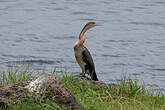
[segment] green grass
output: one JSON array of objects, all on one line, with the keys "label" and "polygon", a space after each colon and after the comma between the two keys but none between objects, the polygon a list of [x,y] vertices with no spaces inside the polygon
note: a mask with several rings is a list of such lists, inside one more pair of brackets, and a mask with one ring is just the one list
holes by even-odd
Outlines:
[{"label": "green grass", "polygon": [[[61,77],[58,76],[60,75],[56,75],[68,89],[72,91],[72,92],[75,96],[79,104],[86,110],[165,110],[165,95],[164,95],[160,92],[155,93],[155,94],[150,90],[146,90],[145,85],[139,85],[138,86],[139,82],[138,80],[133,80],[129,78],[123,77],[118,84],[108,84],[94,83],[91,81],[83,79],[78,79],[76,78],[72,75],[67,75],[67,73],[61,73],[64,75]],[[42,98],[39,100],[35,101],[29,98],[27,101],[13,105],[13,106],[6,109],[13,110],[65,110],[65,108],[61,108],[55,104],[51,103],[51,101],[47,100],[42,100]],[[19,67],[15,69],[10,69],[5,72],[0,73],[0,86],[5,85],[11,83],[15,83],[24,80],[28,77],[30,77],[32,73],[26,68],[22,70],[21,67]],[[53,70],[52,74],[56,74],[55,70],[54,72]]]},{"label": "green grass", "polygon": [[14,68],[10,68],[7,70],[0,73],[0,85],[4,85],[14,83],[19,82],[26,79],[26,78],[31,77],[32,73],[33,72],[30,72],[28,67],[25,67],[23,64],[22,66],[18,66]]}]

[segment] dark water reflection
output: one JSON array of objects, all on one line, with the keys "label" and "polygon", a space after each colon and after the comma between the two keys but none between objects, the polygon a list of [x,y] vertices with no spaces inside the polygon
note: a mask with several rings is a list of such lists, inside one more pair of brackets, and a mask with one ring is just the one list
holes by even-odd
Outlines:
[{"label": "dark water reflection", "polygon": [[0,67],[2,71],[16,63],[21,64],[29,64],[34,71],[40,71],[44,70],[50,72],[55,66],[59,72],[63,68],[70,72],[79,73],[80,69],[75,61],[73,51],[73,46],[78,38],[79,33],[87,21],[94,21],[99,23],[103,26],[94,28],[86,34],[87,40],[85,44],[90,50],[95,62],[97,72],[100,80],[107,82],[116,82],[122,75],[124,72],[134,78],[143,79],[148,86],[152,86],[156,89],[165,89],[165,36],[165,13],[164,0],[148,0],[150,1],[142,0],[137,1],[127,0],[99,0],[93,1],[87,0],[83,1],[79,0],[59,0],[61,1],[53,0],[0,0]]}]

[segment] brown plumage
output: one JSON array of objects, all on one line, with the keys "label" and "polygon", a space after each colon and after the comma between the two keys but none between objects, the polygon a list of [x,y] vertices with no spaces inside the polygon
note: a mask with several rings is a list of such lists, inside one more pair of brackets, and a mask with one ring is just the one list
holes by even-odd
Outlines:
[{"label": "brown plumage", "polygon": [[94,80],[98,81],[98,80],[95,70],[95,66],[91,55],[87,48],[82,44],[85,42],[85,37],[84,35],[86,31],[95,26],[100,26],[94,22],[88,22],[84,27],[81,32],[79,36],[79,41],[76,42],[74,46],[74,51],[76,60],[80,67],[81,67],[82,71],[82,75],[85,76],[85,74],[89,74],[91,76],[92,80]]}]

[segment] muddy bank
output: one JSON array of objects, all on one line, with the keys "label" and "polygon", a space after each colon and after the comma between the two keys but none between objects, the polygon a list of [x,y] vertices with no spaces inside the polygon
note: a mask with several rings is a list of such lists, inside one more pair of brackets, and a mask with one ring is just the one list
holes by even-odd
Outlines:
[{"label": "muddy bank", "polygon": [[58,105],[62,107],[71,108],[76,108],[79,110],[83,109],[82,108],[77,102],[73,94],[54,76],[46,74],[47,73],[43,73],[34,77],[29,78],[26,80],[22,81],[18,83],[6,85],[4,86],[0,86],[0,108],[5,108],[3,107],[11,106],[16,103],[20,103],[27,100],[28,98],[32,98],[33,100],[37,100],[42,97],[43,101],[44,99],[48,99],[53,102],[51,103],[55,103]]}]

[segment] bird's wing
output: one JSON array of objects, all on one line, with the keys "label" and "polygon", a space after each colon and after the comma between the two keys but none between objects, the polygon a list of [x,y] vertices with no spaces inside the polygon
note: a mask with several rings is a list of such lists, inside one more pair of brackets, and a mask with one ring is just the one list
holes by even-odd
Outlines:
[{"label": "bird's wing", "polygon": [[91,55],[87,48],[84,46],[85,49],[82,54],[83,55],[83,59],[87,64],[89,66],[89,70],[90,68],[92,72],[95,68],[93,60]]}]

